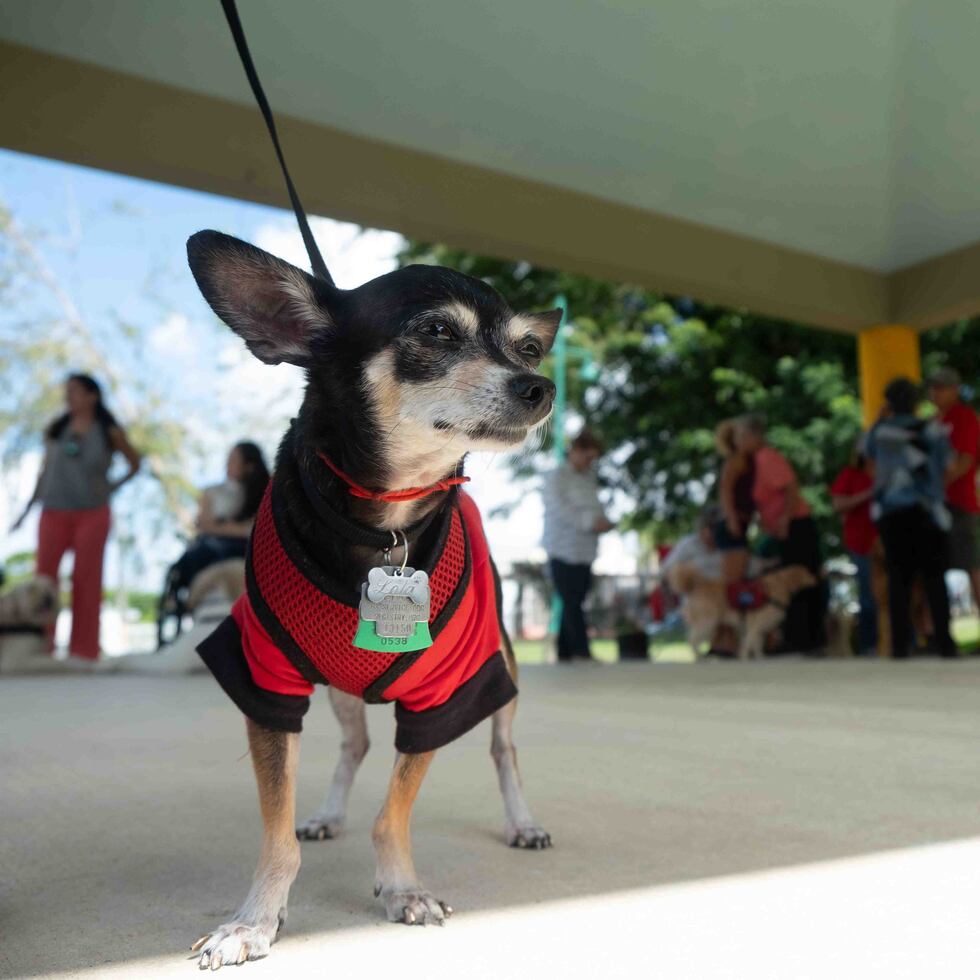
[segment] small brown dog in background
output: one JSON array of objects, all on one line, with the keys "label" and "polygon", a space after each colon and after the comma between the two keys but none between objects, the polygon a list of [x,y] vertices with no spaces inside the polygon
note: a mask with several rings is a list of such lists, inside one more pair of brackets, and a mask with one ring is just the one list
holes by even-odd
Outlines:
[{"label": "small brown dog in background", "polygon": [[708,578],[692,565],[681,565],[671,571],[670,586],[684,598],[682,612],[688,631],[688,640],[696,652],[702,643],[709,642],[721,626],[729,626],[735,629],[740,637],[738,657],[743,660],[763,657],[766,636],[783,622],[788,604],[795,593],[818,584],[815,576],[802,565],[792,565],[769,572],[759,578],[769,599],[761,607],[743,612],[732,607],[729,603],[727,585],[722,581]]},{"label": "small brown dog in background", "polygon": [[37,576],[9,589],[0,596],[0,672],[9,673],[56,667],[61,664],[47,653],[44,629],[56,621],[59,609],[59,597],[56,582],[45,576]]}]

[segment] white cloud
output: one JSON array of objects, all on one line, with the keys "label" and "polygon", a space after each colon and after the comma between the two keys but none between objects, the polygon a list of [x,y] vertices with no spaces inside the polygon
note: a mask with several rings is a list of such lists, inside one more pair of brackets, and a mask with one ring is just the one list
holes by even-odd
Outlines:
[{"label": "white cloud", "polygon": [[274,451],[291,418],[295,416],[301,403],[305,381],[302,369],[289,365],[270,366],[256,359],[236,336],[229,335],[219,348],[216,360],[222,370],[212,380],[214,397],[219,408],[219,418],[210,422],[211,427],[219,432],[222,444],[225,448],[237,439],[248,439],[258,442],[269,454]]},{"label": "white cloud", "polygon": [[[337,285],[343,288],[353,288],[397,268],[396,255],[404,241],[401,235],[393,232],[361,228],[357,225],[326,218],[312,217],[310,221],[311,228],[328,267]],[[300,234],[293,218],[284,218],[258,226],[252,238],[255,245],[305,270],[309,270],[309,260]]]},{"label": "white cloud", "polygon": [[183,314],[172,312],[166,316],[164,320],[147,332],[147,345],[155,352],[171,358],[177,354],[186,357],[193,357],[201,346],[199,336],[191,329],[189,319]]},{"label": "white cloud", "polygon": [[19,552],[33,550],[37,540],[37,522],[40,508],[35,506],[30,517],[18,532],[8,532],[10,527],[22,511],[34,488],[41,465],[42,455],[41,451],[30,451],[3,469],[0,484],[0,559]]},{"label": "white cloud", "polygon": [[301,369],[287,364],[272,366],[261,361],[251,354],[243,342],[236,336],[229,334],[219,349],[216,362],[224,369],[217,383],[215,391],[223,404],[236,404],[246,408],[254,407],[257,400],[297,398],[295,407],[298,407],[298,397],[302,392],[304,375]]}]

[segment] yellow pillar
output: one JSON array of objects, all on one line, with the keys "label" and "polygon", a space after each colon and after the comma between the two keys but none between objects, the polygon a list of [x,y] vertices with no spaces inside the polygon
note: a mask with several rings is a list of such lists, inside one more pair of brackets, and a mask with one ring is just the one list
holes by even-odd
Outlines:
[{"label": "yellow pillar", "polygon": [[921,381],[921,363],[918,333],[909,327],[900,325],[887,325],[868,329],[858,334],[858,357],[863,407],[863,421],[865,428],[870,427],[877,418],[884,402],[883,391],[890,381],[899,376],[907,377],[914,381]]}]

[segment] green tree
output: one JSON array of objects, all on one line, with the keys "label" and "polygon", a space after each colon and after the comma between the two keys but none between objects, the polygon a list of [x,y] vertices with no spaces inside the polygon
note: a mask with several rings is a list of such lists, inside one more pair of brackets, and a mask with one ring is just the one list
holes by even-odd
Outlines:
[{"label": "green tree", "polygon": [[[136,290],[126,289],[116,296],[111,289],[96,301],[76,287],[74,258],[95,244],[81,221],[66,220],[66,227],[28,225],[0,200],[0,428],[0,488],[10,511],[19,512],[28,491],[23,480],[40,460],[43,428],[63,410],[63,383],[68,373],[85,370],[104,383],[108,403],[145,459],[139,478],[127,484],[113,500],[112,568],[121,584],[159,580],[163,562],[175,555],[181,533],[192,533],[198,493],[190,475],[213,470],[230,443],[244,436],[271,447],[294,409],[285,393],[293,381],[298,394],[301,379],[280,374],[278,382],[246,393],[236,379],[243,365],[252,365],[243,348],[200,301],[186,314],[174,279],[190,276],[182,261],[153,262]],[[123,202],[92,216],[136,220],[143,218]],[[173,327],[173,360],[153,341],[158,329]],[[196,356],[193,375],[187,377],[177,369],[190,361],[188,353]]]},{"label": "green tree", "polygon": [[[0,373],[6,381],[0,394],[0,463],[11,469],[26,453],[39,449],[44,426],[62,410],[63,382],[69,372],[84,370],[106,381],[111,401],[125,420],[131,441],[142,451],[156,487],[140,494],[140,508],[145,514],[186,518],[193,491],[185,476],[188,459],[194,448],[176,400],[152,388],[152,379],[135,371],[125,372],[118,367],[129,357],[141,357],[143,341],[139,328],[120,317],[112,317],[98,330],[84,318],[68,291],[52,272],[39,245],[40,233],[23,227],[9,210],[0,205],[0,309],[5,310],[0,325]],[[136,488],[127,488],[128,498]]]},{"label": "green tree", "polygon": [[558,294],[566,295],[574,326],[571,341],[590,350],[603,369],[592,383],[571,373],[568,404],[605,439],[609,452],[603,471],[604,479],[636,502],[630,523],[648,537],[670,537],[690,528],[699,508],[712,497],[718,462],[712,431],[721,419],[749,411],[764,413],[769,421],[772,442],[791,459],[831,548],[837,547],[837,521],[830,509],[826,486],[849,456],[861,426],[854,338],[740,311],[662,296],[647,290],[514,262],[491,259],[428,243],[410,243],[401,255],[401,262],[438,262],[493,283],[515,309],[550,308]]},{"label": "green tree", "polygon": [[22,551],[8,555],[3,563],[3,569],[4,585],[9,586],[16,585],[27,580],[33,576],[36,562],[36,553],[32,551]]},{"label": "green tree", "polygon": [[112,312],[95,324],[84,317],[66,284],[54,273],[45,256],[53,249],[69,250],[81,243],[51,242],[38,229],[24,227],[10,210],[0,205],[0,377],[0,472],[4,477],[6,495],[13,509],[24,505],[23,495],[15,493],[22,461],[40,453],[44,427],[63,410],[63,380],[72,371],[88,371],[105,384],[109,403],[125,425],[131,441],[144,455],[143,476],[127,485],[114,502],[115,540],[137,543],[125,550],[123,576],[140,575],[146,568],[145,556],[157,540],[170,534],[176,525],[190,526],[196,493],[186,475],[200,459],[200,451],[187,423],[189,402],[160,389],[151,372],[133,369],[144,359],[144,335],[139,326]]},{"label": "green tree", "polygon": [[980,408],[980,318],[959,320],[947,326],[926,331],[922,334],[921,341],[924,369],[927,374],[939,367],[948,365],[957,369],[963,377],[968,395],[975,408]]},{"label": "green tree", "polygon": [[818,520],[832,540],[838,523],[831,516],[826,485],[848,456],[860,429],[860,405],[857,397],[854,340],[744,313],[689,303],[653,303],[645,313],[642,329],[606,336],[603,348],[603,371],[595,391],[585,397],[590,416],[612,445],[622,447],[616,458],[619,484],[637,501],[636,522],[670,534],[690,526],[696,510],[710,498],[719,464],[713,441],[714,428],[722,419],[750,411],[764,414],[769,421],[771,442],[791,459]]}]

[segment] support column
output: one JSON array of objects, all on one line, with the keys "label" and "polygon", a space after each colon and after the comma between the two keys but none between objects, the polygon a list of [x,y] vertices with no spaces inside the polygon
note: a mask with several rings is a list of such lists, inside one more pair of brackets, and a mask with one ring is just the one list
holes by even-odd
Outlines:
[{"label": "support column", "polygon": [[890,381],[899,376],[904,376],[916,381],[921,381],[921,362],[918,332],[909,327],[901,325],[886,325],[868,329],[858,334],[858,357],[864,428],[870,427],[877,418],[884,403],[884,390]]}]

